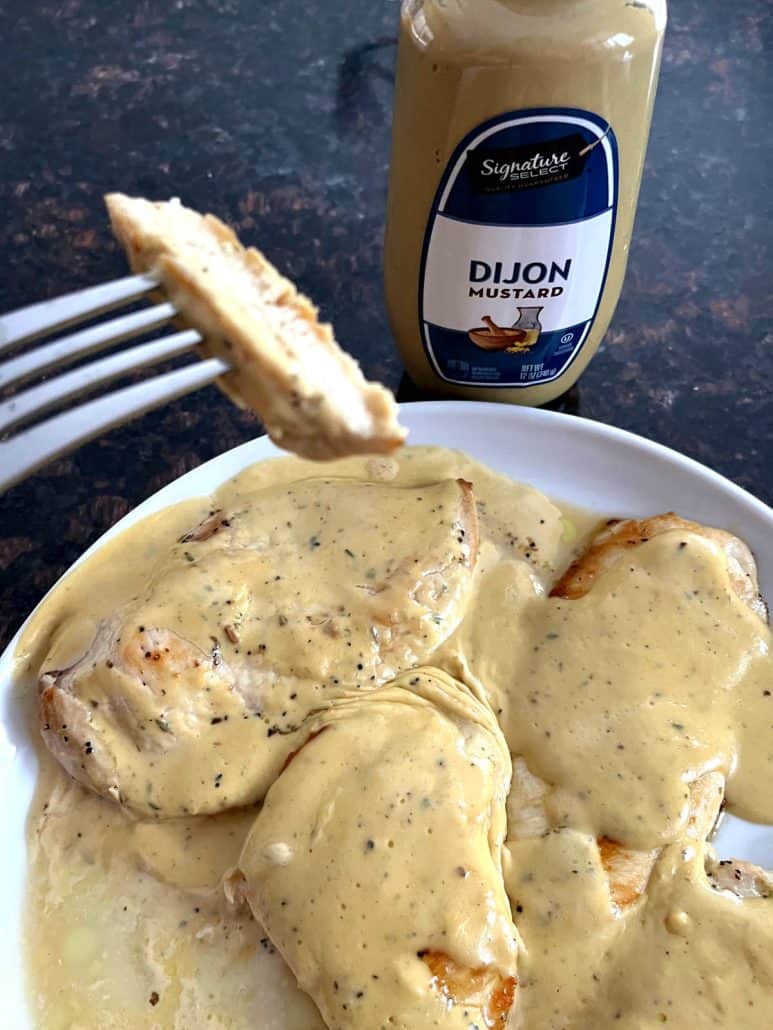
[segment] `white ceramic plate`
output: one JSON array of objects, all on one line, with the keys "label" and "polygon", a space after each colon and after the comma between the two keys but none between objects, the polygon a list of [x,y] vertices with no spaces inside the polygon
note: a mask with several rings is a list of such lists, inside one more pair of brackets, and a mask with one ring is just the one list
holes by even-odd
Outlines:
[{"label": "white ceramic plate", "polygon": [[[437,444],[463,450],[509,476],[527,481],[554,497],[604,514],[643,515],[673,509],[690,518],[728,529],[746,540],[756,555],[764,594],[773,601],[773,510],[717,474],[672,451],[620,430],[569,416],[538,410],[469,402],[440,402],[403,405],[402,414],[413,444]],[[3,828],[0,832],[0,978],[3,1013],[0,1024],[20,1030],[31,1027],[25,1006],[21,951],[21,915],[25,870],[25,817],[34,786],[36,769],[26,713],[32,691],[12,682],[14,639],[0,660],[0,808]],[[230,451],[180,478],[143,503],[108,532],[83,557],[135,521],[175,502],[208,493],[250,463],[281,454],[265,437]],[[748,859],[773,867],[773,828],[755,826],[727,817],[716,840],[719,853]]]}]

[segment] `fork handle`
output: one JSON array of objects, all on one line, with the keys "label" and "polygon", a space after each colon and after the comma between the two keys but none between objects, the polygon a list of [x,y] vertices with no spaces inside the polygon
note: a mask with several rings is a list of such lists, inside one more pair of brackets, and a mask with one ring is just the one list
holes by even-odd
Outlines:
[{"label": "fork handle", "polygon": [[57,330],[127,303],[144,295],[158,285],[158,278],[150,274],[131,276],[67,294],[63,296],[29,305],[4,315],[0,316],[0,356],[23,343],[33,340]]},{"label": "fork handle", "polygon": [[4,491],[49,461],[114,427],[208,384],[229,370],[230,366],[219,358],[210,358],[124,388],[96,399],[52,418],[6,440],[0,441],[0,491]]}]

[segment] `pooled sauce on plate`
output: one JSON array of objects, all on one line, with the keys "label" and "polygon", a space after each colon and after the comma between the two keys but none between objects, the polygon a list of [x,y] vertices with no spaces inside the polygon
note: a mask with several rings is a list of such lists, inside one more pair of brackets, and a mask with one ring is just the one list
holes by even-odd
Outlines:
[{"label": "pooled sauce on plate", "polygon": [[[711,772],[727,776],[727,803],[736,813],[773,824],[773,689],[768,626],[734,593],[721,551],[696,534],[672,530],[630,551],[576,601],[547,593],[593,528],[593,519],[562,508],[528,486],[511,482],[462,455],[437,448],[407,448],[398,460],[346,459],[324,468],[292,458],[248,468],[211,498],[183,503],[129,528],[69,575],[38,613],[21,643],[19,672],[66,670],[84,657],[105,620],[146,601],[154,573],[153,622],[181,626],[181,638],[200,648],[215,635],[221,659],[206,674],[239,666],[235,649],[265,646],[271,673],[308,715],[323,722],[342,707],[367,724],[368,704],[387,706],[390,678],[418,664],[440,668],[464,685],[447,688],[499,722],[493,734],[545,784],[541,833],[521,834],[512,818],[502,866],[518,940],[518,984],[509,1027],[767,1027],[773,979],[773,901],[763,897],[739,899],[706,876],[703,842],[690,836],[690,783]],[[288,837],[314,793],[292,805],[292,780],[316,756],[332,751],[332,728],[310,742],[288,716],[288,733],[266,734],[282,715],[248,718],[232,695],[243,679],[235,676],[224,691],[229,717],[196,711],[180,736],[186,760],[165,747],[166,730],[129,727],[135,750],[148,743],[163,812],[143,811],[144,791],[126,787],[134,814],[72,781],[41,746],[41,776],[29,823],[30,870],[26,944],[33,1018],[39,1027],[323,1029],[324,1023],[237,892],[221,888],[222,875],[238,864],[247,834],[258,840],[269,824],[257,804],[266,786],[288,807]],[[216,513],[262,512],[250,532],[292,503],[307,545],[303,557],[281,554],[303,611],[327,583],[384,584],[391,553],[408,536],[419,554],[453,548],[436,533],[438,518],[458,527],[456,481],[471,483],[478,510],[479,544],[471,576],[450,580],[449,598],[437,577],[403,609],[390,608],[393,628],[414,619],[408,643],[363,642],[383,626],[382,591],[343,598],[351,619],[327,635],[319,625],[292,640],[304,670],[289,669],[277,597],[266,583],[273,541],[262,556],[246,536],[231,548],[233,584],[226,584],[228,551],[212,539],[182,540]],[[343,845],[333,811],[314,828],[322,850],[338,847],[337,866],[305,864],[302,879],[309,897],[324,897],[363,877],[363,848]],[[626,912],[615,907],[599,841],[604,839],[654,854],[647,893]],[[416,899],[363,912],[368,973],[394,970],[394,948]],[[282,919],[267,910],[279,944],[298,972],[305,962],[302,940],[325,940],[326,930],[313,906],[296,905],[291,948]],[[399,777],[411,774],[401,755],[430,756],[443,742],[414,705],[395,759]],[[471,964],[486,937],[461,907],[455,915],[451,957]],[[459,822],[436,817],[428,841],[441,889],[445,857],[459,850]],[[337,506],[333,481],[349,492],[370,483],[380,494],[366,520],[359,505]],[[321,698],[318,686],[341,667],[341,639],[359,653],[341,689]],[[226,779],[241,809],[180,818],[175,795],[193,810],[217,812]],[[363,950],[336,952],[353,981],[366,970]],[[264,783],[240,794],[239,783],[260,750]],[[384,869],[410,877],[414,861],[397,847]],[[472,836],[457,867],[497,868],[475,851]],[[409,1026],[466,1027],[460,1007],[439,1022],[413,1020]],[[335,723],[342,769],[360,734],[346,744],[345,722]],[[503,807],[510,770],[500,766],[491,796]],[[353,818],[356,791],[343,791],[336,819]],[[260,876],[247,848],[241,862],[250,893]],[[390,834],[374,808],[365,842]],[[188,564],[197,590],[172,589]],[[460,570],[473,552],[461,549],[442,568]],[[99,725],[105,748],[122,726],[106,721]],[[224,623],[230,598],[245,617]],[[411,965],[418,998],[428,987]],[[208,574],[217,598],[204,605]],[[505,966],[507,948],[500,942],[494,960]],[[348,580],[343,559],[359,565]],[[207,741],[200,763],[192,746]]]}]

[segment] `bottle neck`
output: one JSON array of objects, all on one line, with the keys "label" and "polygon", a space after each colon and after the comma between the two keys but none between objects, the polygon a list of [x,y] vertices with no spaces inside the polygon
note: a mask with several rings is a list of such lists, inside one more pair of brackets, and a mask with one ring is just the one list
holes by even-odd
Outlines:
[{"label": "bottle neck", "polygon": [[403,0],[403,24],[421,49],[432,47],[439,55],[445,52],[451,60],[459,61],[469,56],[483,62],[503,56],[509,58],[518,50],[532,53],[536,59],[546,54],[569,53],[591,47],[613,51],[623,39],[627,48],[636,41],[642,49],[655,44],[665,30],[667,0],[589,0]]}]

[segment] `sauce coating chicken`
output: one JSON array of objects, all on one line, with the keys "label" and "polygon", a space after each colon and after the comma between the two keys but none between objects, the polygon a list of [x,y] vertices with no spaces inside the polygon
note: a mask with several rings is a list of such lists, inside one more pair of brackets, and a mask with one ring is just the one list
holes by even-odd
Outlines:
[{"label": "sauce coating chicken", "polygon": [[381,691],[341,699],[309,723],[311,737],[271,788],[239,860],[249,904],[305,989],[314,998],[330,1030],[429,1030],[435,1028],[466,1030],[472,1025],[502,1030],[516,998],[517,936],[502,882],[501,856],[510,765],[506,746],[492,713],[463,686],[438,670],[422,668],[403,674]]},{"label": "sauce coating chicken", "polygon": [[[643,519],[609,520],[581,555],[575,559],[551,590],[551,597],[576,600],[586,595],[598,577],[643,544],[665,533],[685,534],[679,545],[687,547],[690,537],[697,536],[717,547],[724,555],[731,584],[738,597],[756,614],[767,619],[767,608],[760,595],[754,558],[749,549],[740,539],[730,533],[687,520],[670,512]],[[638,851],[602,836],[598,842],[601,861],[609,880],[611,900],[618,911],[623,911],[642,898],[660,850]],[[708,838],[719,815],[724,795],[725,777],[719,772],[710,772],[700,777],[690,785],[690,817],[686,830],[687,837],[702,842]]]},{"label": "sauce coating chicken", "polygon": [[86,786],[139,812],[160,817],[214,812],[259,800],[303,735],[303,719],[347,689],[372,690],[404,670],[427,660],[463,616],[478,552],[477,518],[471,487],[464,480],[447,480],[413,489],[341,479],[310,479],[257,491],[228,512],[215,510],[170,545],[167,559],[152,571],[140,596],[98,624],[79,660],[59,671],[45,662],[41,678],[40,711],[44,740],[65,768]]},{"label": "sauce coating chicken", "polygon": [[767,620],[767,608],[760,594],[754,558],[747,545],[732,533],[684,519],[671,511],[643,519],[609,520],[602,531],[597,534],[588,549],[573,562],[551,590],[551,596],[578,600],[586,594],[597,577],[621,560],[629,551],[667,532],[680,532],[687,536],[696,535],[712,543],[724,553],[731,582],[738,597],[763,619]]}]

